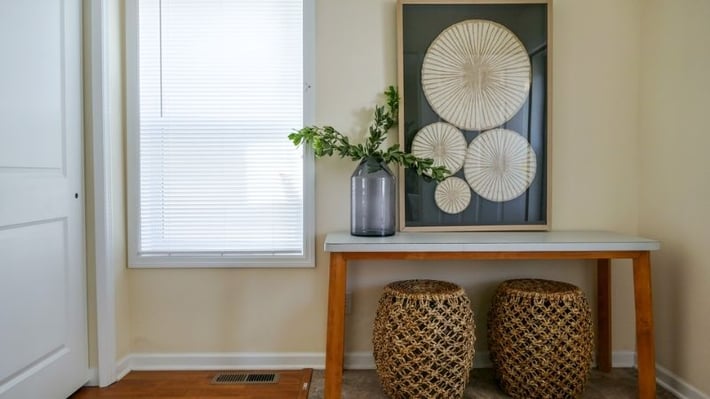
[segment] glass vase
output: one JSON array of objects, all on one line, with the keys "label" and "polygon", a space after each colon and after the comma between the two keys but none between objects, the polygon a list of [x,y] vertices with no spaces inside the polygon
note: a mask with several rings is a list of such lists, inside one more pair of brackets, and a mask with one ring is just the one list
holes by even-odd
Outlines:
[{"label": "glass vase", "polygon": [[396,212],[396,179],[386,164],[373,159],[364,159],[357,167],[351,177],[351,234],[357,236],[389,236],[395,234]]}]

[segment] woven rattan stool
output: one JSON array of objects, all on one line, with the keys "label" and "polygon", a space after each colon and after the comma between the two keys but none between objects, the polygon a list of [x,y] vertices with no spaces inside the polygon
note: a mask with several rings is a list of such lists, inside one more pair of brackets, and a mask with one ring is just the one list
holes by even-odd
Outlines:
[{"label": "woven rattan stool", "polygon": [[581,394],[587,381],[592,359],[593,335],[590,307],[582,291],[573,285],[549,280],[523,279],[505,281],[499,285],[495,293],[488,321],[488,338],[490,355],[499,384],[503,391],[514,398],[534,399],[539,398],[576,398]]},{"label": "woven rattan stool", "polygon": [[443,398],[448,399],[461,398],[467,385],[474,354],[474,321],[469,299],[462,288],[452,283],[430,280],[408,280],[387,284],[378,304],[373,334],[373,350],[377,372],[384,392],[392,399]]}]

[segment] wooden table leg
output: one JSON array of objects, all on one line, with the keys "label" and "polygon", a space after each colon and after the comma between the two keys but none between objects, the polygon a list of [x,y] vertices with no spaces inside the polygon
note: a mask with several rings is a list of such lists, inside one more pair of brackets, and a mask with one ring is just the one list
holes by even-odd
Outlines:
[{"label": "wooden table leg", "polygon": [[344,350],[345,299],[345,295],[347,272],[347,266],[343,253],[331,253],[330,260],[328,298],[327,333],[326,348],[324,394],[324,399],[341,399],[341,392],[343,372]]},{"label": "wooden table leg", "polygon": [[605,372],[611,371],[612,364],[611,359],[611,276],[610,259],[598,259],[597,262],[597,356],[597,365],[599,370]]},{"label": "wooden table leg", "polygon": [[636,320],[636,342],[638,361],[638,390],[640,399],[650,399],[656,397],[655,354],[653,323],[652,292],[650,262],[650,255],[648,250],[633,260],[634,291]]}]

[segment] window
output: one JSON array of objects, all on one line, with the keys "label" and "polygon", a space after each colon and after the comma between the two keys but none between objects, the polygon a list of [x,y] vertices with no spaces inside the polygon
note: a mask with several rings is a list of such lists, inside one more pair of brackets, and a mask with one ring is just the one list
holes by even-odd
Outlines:
[{"label": "window", "polygon": [[310,123],[313,32],[313,0],[132,0],[127,2],[128,186],[129,262],[132,267],[249,267],[313,266],[313,156],[306,150],[294,147],[286,136],[295,129]]}]

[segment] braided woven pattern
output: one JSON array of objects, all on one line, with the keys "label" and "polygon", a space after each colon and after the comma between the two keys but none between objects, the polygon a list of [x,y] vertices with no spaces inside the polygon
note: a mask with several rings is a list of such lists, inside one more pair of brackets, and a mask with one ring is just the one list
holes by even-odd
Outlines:
[{"label": "braided woven pattern", "polygon": [[391,283],[386,286],[378,304],[373,334],[373,350],[377,372],[384,392],[392,399],[433,398],[451,399],[462,397],[468,381],[474,354],[474,321],[469,299],[462,288],[452,283],[432,280],[409,280]]},{"label": "braided woven pattern", "polygon": [[588,378],[592,359],[593,337],[590,307],[582,291],[573,285],[561,282],[534,279],[507,280],[499,285],[495,293],[488,320],[488,335],[490,356],[499,384],[503,391],[514,398],[529,399],[576,398],[582,393]]}]

